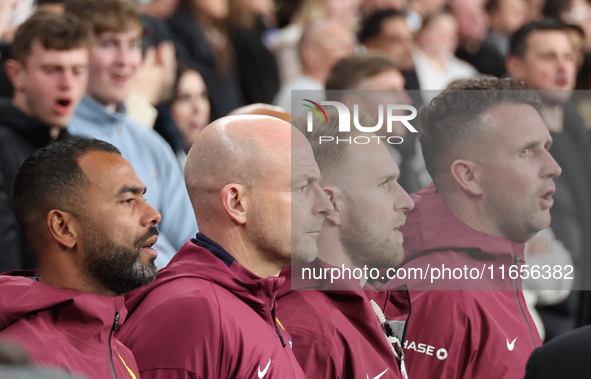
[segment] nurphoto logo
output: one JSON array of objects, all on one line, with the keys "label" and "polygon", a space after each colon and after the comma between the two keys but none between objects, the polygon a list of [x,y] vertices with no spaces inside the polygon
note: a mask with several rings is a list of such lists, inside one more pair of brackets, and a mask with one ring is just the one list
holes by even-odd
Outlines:
[{"label": "nurphoto logo", "polygon": [[[403,138],[399,136],[388,136],[392,131],[394,122],[400,122],[412,133],[417,133],[417,130],[408,122],[417,116],[417,109],[411,105],[399,104],[388,104],[384,113],[384,105],[380,104],[378,108],[378,120],[376,125],[372,126],[364,126],[359,123],[359,107],[356,103],[353,107],[353,124],[358,131],[366,133],[376,133],[384,126],[384,116],[386,120],[387,135],[359,136],[346,138],[337,138],[330,136],[319,136],[319,144],[331,142],[342,143],[368,144],[372,138],[377,138],[379,144],[382,138],[387,144],[402,144]],[[328,118],[323,106],[333,106],[336,108],[338,115],[339,132],[344,133],[351,131],[351,113],[348,107],[342,103],[335,101],[320,101],[320,104],[311,100],[302,99],[311,104],[301,104],[311,109],[307,114],[307,131],[312,132],[314,127],[313,122],[314,112],[319,119],[321,124],[328,123]],[[404,115],[399,111],[409,111],[411,114]]]}]

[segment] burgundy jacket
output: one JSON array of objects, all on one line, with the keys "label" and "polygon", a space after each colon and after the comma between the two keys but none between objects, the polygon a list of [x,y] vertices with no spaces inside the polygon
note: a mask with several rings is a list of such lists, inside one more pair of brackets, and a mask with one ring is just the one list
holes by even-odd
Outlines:
[{"label": "burgundy jacket", "polygon": [[[358,280],[341,280],[331,283],[329,279],[302,280],[298,266],[283,270],[282,274],[286,279],[278,294],[278,315],[283,325],[289,332],[293,340],[294,352],[309,379],[339,378],[376,378],[387,379],[402,378],[399,365],[390,347],[378,318],[370,303],[371,298],[375,301],[397,333],[399,340],[404,341],[404,331],[410,311],[410,306],[407,291],[378,291],[367,285],[363,291]],[[323,268],[332,266],[320,260],[315,260],[305,267]]]},{"label": "burgundy jacket", "polygon": [[[113,331],[122,324],[127,313],[124,307],[124,296],[115,297],[85,293],[80,291],[59,289],[39,282],[31,277],[0,275],[0,337],[14,342],[23,347],[38,365],[56,368],[91,379],[107,379],[114,378],[113,369],[118,379],[139,379],[138,369],[131,351],[112,335]],[[30,276],[35,274],[31,271]]]},{"label": "burgundy jacket", "polygon": [[276,277],[260,278],[235,261],[221,246],[199,233],[196,238],[186,243],[165,268],[161,270],[153,283],[128,294],[126,304],[130,314],[125,327],[121,329],[119,337],[135,353],[142,379],[209,378],[231,378],[300,379],[305,377],[296,360],[289,343],[289,337],[276,320],[275,314],[276,292],[285,279]]},{"label": "burgundy jacket", "polygon": [[[481,280],[439,280],[431,284],[430,278],[411,277],[406,279],[413,305],[413,319],[408,328],[405,343],[405,351],[409,377],[413,379],[430,378],[495,378],[502,379],[523,378],[527,360],[534,348],[541,345],[539,334],[529,313],[521,289],[521,279],[514,280],[509,277],[509,267],[514,264],[519,269],[523,263],[525,245],[474,230],[455,216],[441,195],[437,193],[434,184],[412,195],[416,207],[407,214],[406,225],[400,230],[404,235],[405,261],[402,266],[408,274],[410,268],[420,268],[424,270],[443,267],[477,269],[480,273],[487,264]],[[385,287],[401,284],[399,280],[392,280]],[[499,269],[504,264],[504,281]],[[494,266],[491,280],[490,264]]]}]

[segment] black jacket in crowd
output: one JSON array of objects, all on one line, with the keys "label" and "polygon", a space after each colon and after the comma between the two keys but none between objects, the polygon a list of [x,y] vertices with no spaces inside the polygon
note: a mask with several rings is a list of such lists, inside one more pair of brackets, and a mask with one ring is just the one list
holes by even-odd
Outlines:
[{"label": "black jacket in crowd", "polygon": [[279,72],[273,53],[263,44],[263,37],[266,27],[258,17],[255,24],[251,29],[239,28],[230,29],[230,35],[238,65],[238,73],[243,93],[244,100],[247,104],[258,103],[263,103],[272,104],[273,100],[279,89]]},{"label": "black jacket in crowd", "polygon": [[558,378],[581,379],[585,379],[589,378],[591,371],[591,361],[588,356],[591,356],[591,326],[586,326],[562,335],[534,350],[527,363],[525,379],[554,379]]},{"label": "black jacket in crowd", "polygon": [[[188,56],[188,60],[183,62],[196,70],[201,74],[209,92],[209,98],[211,106],[211,121],[215,120],[226,115],[231,111],[241,106],[245,105],[239,79],[236,71],[230,73],[224,77],[220,77],[216,70],[216,64],[214,54],[209,46],[205,36],[199,25],[186,13],[179,9],[167,22],[174,37],[174,41],[177,48],[184,48]],[[186,58],[177,55],[177,59],[182,60]]]},{"label": "black jacket in crowd", "polygon": [[[34,151],[49,144],[52,140],[49,133],[49,126],[26,115],[11,104],[10,99],[0,98],[0,248],[0,273],[15,269],[37,269],[38,265],[24,236],[18,226],[11,207],[12,184],[20,166]],[[65,128],[59,136],[60,140],[70,137]]]},{"label": "black jacket in crowd", "polygon": [[[556,192],[553,197],[554,204],[550,211],[552,217],[551,226],[555,235],[571,253],[575,267],[575,288],[591,289],[591,165],[590,161],[591,141],[591,132],[586,129],[572,102],[568,102],[564,108],[564,130],[560,133],[551,133],[553,143],[550,152],[562,169],[562,174],[554,180],[556,187]],[[578,327],[591,323],[591,299],[588,292],[574,291],[565,301],[557,305],[546,307],[538,307],[538,311],[544,322],[547,341],[558,335]]]}]

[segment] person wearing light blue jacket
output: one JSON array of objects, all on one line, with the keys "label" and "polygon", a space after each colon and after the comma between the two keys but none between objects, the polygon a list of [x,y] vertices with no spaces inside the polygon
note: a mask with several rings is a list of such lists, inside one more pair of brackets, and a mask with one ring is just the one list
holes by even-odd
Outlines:
[{"label": "person wearing light blue jacket", "polygon": [[68,131],[74,135],[96,138],[109,142],[120,150],[124,158],[128,160],[147,189],[144,197],[149,204],[161,213],[163,219],[159,225],[160,236],[154,248],[159,252],[155,263],[158,268],[164,267],[188,239],[194,237],[198,230],[192,206],[187,193],[181,168],[172,150],[162,137],[152,130],[144,127],[125,114],[123,103],[131,92],[133,79],[142,61],[141,40],[143,29],[140,16],[130,4],[121,0],[78,0],[66,2],[66,11],[78,16],[90,26],[94,32],[94,42],[90,50],[89,69],[89,80],[86,94],[77,109],[68,127]]}]

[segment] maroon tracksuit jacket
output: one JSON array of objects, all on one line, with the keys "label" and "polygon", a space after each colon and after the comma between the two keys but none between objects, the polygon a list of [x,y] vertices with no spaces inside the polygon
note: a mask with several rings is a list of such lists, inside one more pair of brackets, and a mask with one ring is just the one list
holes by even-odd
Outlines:
[{"label": "maroon tracksuit jacket", "polygon": [[285,279],[276,277],[260,278],[235,261],[225,250],[216,243],[199,233],[196,238],[186,243],[165,268],[160,271],[154,282],[127,295],[128,321],[119,334],[120,339],[133,351],[138,363],[142,379],[217,378],[301,379],[305,376],[296,360],[289,343],[289,336],[275,320],[275,302],[276,292]]},{"label": "maroon tracksuit jacket", "polygon": [[[407,214],[406,225],[400,229],[404,236],[405,260],[402,267],[409,273],[409,268],[421,268],[426,272],[432,268],[462,268],[467,267],[467,272],[482,272],[482,279],[436,280],[432,283],[430,277],[407,277],[406,282],[410,290],[413,309],[413,318],[407,330],[405,350],[408,371],[410,379],[439,378],[480,378],[521,379],[524,375],[527,360],[534,348],[541,345],[539,334],[529,313],[521,289],[521,279],[513,280],[509,277],[509,266],[515,265],[518,271],[523,263],[524,245],[474,230],[455,216],[441,195],[437,193],[434,184],[412,195],[416,207]],[[392,280],[385,288],[399,285],[401,280]],[[501,277],[501,265],[504,265],[504,281]],[[491,280],[491,264],[493,275]]]},{"label": "maroon tracksuit jacket", "polygon": [[[364,291],[359,284],[359,280],[340,280],[331,284],[330,279],[301,280],[299,273],[299,266],[283,270],[282,274],[286,279],[278,294],[278,317],[293,339],[294,352],[309,379],[339,378],[378,378],[385,379],[402,378],[399,365],[387,341],[386,336],[370,303],[371,298],[375,301],[397,333],[400,341],[404,341],[403,334],[410,310],[408,295],[406,291],[378,291],[367,285]],[[320,260],[315,260],[304,267],[315,267],[320,269],[331,266]]]},{"label": "maroon tracksuit jacket", "polygon": [[[127,348],[112,335],[113,329],[123,324],[126,314],[123,295],[114,297],[87,293],[79,291],[59,289],[39,282],[29,277],[0,275],[0,338],[10,340],[25,348],[37,365],[51,367],[91,379],[114,379],[112,368],[118,379],[139,379],[138,369],[131,351]],[[28,276],[33,276],[34,272],[19,272]]]}]

